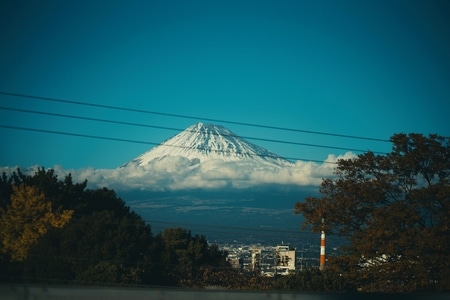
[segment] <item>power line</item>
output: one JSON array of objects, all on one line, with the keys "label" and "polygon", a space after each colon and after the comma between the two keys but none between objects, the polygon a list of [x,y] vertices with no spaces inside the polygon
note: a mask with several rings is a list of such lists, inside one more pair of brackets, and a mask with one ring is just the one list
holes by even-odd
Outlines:
[{"label": "power line", "polygon": [[[58,113],[54,113],[32,110],[15,108],[0,106],[0,110],[4,110],[20,112],[43,115],[83,120],[115,124],[122,125],[142,127],[169,130],[180,132],[185,130],[177,128],[160,126],[129,122],[120,121],[103,119],[88,117],[71,115]],[[351,151],[358,152],[366,152],[367,150],[358,149],[325,145],[312,144],[308,143],[303,143],[273,139],[261,138],[256,137],[238,136],[241,138],[248,140],[252,140],[268,142],[302,146],[323,148],[330,149]],[[387,154],[386,152],[382,152],[372,151],[373,153],[378,154]],[[222,136],[229,137],[234,137],[234,135],[223,134]],[[213,135],[217,135],[216,133],[212,133]]]},{"label": "power line", "polygon": [[225,120],[220,119],[206,118],[196,116],[168,113],[146,110],[115,106],[99,104],[77,101],[46,97],[45,97],[0,91],[0,95],[33,99],[38,100],[56,102],[70,104],[87,106],[100,108],[141,113],[188,119],[200,120],[214,122],[261,128],[295,132],[303,133],[338,137],[383,142],[390,142],[389,140],[383,139],[359,136],[339,134],[335,133],[315,131],[306,130],[282,127],[267,125]]},{"label": "power line", "polygon": [[53,134],[72,136],[89,138],[96,139],[125,142],[134,143],[146,144],[153,145],[159,145],[159,143],[143,141],[119,138],[109,137],[98,136],[85,134],[74,133],[68,132],[57,131],[42,129],[24,127],[5,125],[0,125],[0,127],[5,128],[18,130],[29,131],[46,133]]},{"label": "power line", "polygon": [[[119,138],[100,136],[68,132],[58,131],[43,129],[5,125],[0,124],[0,128],[4,128],[17,130],[37,132],[52,134],[71,136],[88,138],[114,141],[123,142],[143,144],[150,145],[160,145],[160,143],[144,141],[135,140]],[[333,162],[317,160],[289,157],[283,157],[276,155],[250,154],[245,154],[245,155],[261,157],[278,159],[282,159],[294,161],[306,161],[320,163],[329,163],[336,164],[336,162]],[[236,151],[234,152],[217,149],[203,149],[195,148],[201,150],[208,150],[219,153],[227,153],[239,155],[239,154],[243,155],[245,153],[238,152]],[[192,149],[189,147],[187,147],[176,145],[163,144],[168,147],[175,147],[185,149]]]}]

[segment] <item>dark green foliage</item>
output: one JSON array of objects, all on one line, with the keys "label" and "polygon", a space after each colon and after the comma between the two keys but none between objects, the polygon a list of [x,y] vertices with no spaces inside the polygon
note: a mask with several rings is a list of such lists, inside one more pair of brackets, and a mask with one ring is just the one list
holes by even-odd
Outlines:
[{"label": "dark green foliage", "polygon": [[202,273],[203,268],[207,266],[212,267],[227,267],[225,259],[227,254],[218,249],[216,245],[209,246],[205,237],[197,235],[193,237],[189,231],[181,228],[168,228],[156,236],[156,243],[160,245],[160,255],[159,259],[163,272],[164,281],[174,284],[188,286],[195,285],[198,280],[203,276]]},{"label": "dark green foliage", "polygon": [[343,274],[328,269],[323,271],[316,269],[310,269],[286,276],[278,277],[274,284],[274,288],[279,290],[302,291],[332,292],[350,292],[355,290],[350,281],[346,280]]},{"label": "dark green foliage", "polygon": [[11,181],[12,181],[12,178],[8,178],[6,174],[4,173],[3,173],[0,179],[0,208],[5,209],[10,202],[10,197],[13,193]]},{"label": "dark green foliage", "polygon": [[168,229],[154,237],[149,226],[135,213],[128,208],[122,199],[118,198],[114,191],[105,188],[94,190],[86,189],[87,182],[74,184],[70,175],[62,181],[58,179],[53,170],[45,170],[41,168],[33,176],[25,175],[18,170],[9,178],[4,174],[0,181],[0,188],[2,205],[6,206],[12,193],[12,185],[22,184],[37,187],[53,205],[75,211],[72,218],[64,228],[50,230],[37,241],[30,249],[26,260],[20,263],[9,262],[6,257],[0,257],[1,281],[21,282],[39,282],[63,284],[67,283],[113,285],[121,284],[134,285],[188,285],[199,275],[198,270],[201,265],[225,265],[225,254],[218,251],[217,247],[209,246],[205,237],[191,236],[190,232],[180,228]]},{"label": "dark green foliage", "polygon": [[304,291],[325,292],[353,292],[356,290],[355,286],[340,273],[330,269],[323,271],[316,269],[308,269],[284,276],[279,275],[275,277],[263,277],[258,273],[249,273],[238,269],[224,268],[204,267],[202,270],[202,277],[197,279],[195,283],[195,287],[221,287],[234,290],[257,291],[285,291],[300,292]]},{"label": "dark green foliage", "polygon": [[[118,216],[112,211],[105,210],[88,215],[84,215],[72,222],[63,230],[58,231],[54,230],[51,234],[47,234],[31,251],[25,270],[40,279],[43,275],[47,279],[59,279],[63,278],[80,282],[96,282],[112,284],[119,283],[141,283],[140,274],[151,271],[148,268],[144,269],[143,259],[150,254],[149,248],[152,242],[152,237],[150,229],[143,221],[132,215]],[[52,263],[52,261],[57,261],[58,268],[43,268],[42,264]],[[61,276],[60,269],[66,271],[66,276]],[[112,269],[117,276],[112,280]],[[46,270],[42,274],[38,274],[41,270]],[[105,276],[99,281],[100,276]],[[109,269],[107,273],[104,268]]]},{"label": "dark green foliage", "polygon": [[79,209],[83,206],[83,202],[86,201],[85,197],[87,182],[79,183],[74,184],[70,174],[65,177],[64,181],[59,180],[52,169],[45,170],[44,168],[39,168],[37,172],[33,175],[26,175],[21,172],[20,169],[13,173],[11,177],[7,178],[6,174],[3,174],[0,183],[0,197],[2,201],[8,202],[12,193],[12,185],[20,186],[22,184],[29,186],[34,186],[44,193],[47,199],[51,201],[55,207],[60,207],[63,209],[73,209],[79,213]]}]

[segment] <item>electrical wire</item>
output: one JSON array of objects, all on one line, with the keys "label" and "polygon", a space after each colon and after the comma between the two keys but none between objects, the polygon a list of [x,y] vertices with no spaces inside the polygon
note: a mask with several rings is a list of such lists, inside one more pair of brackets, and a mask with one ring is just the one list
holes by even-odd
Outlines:
[{"label": "electrical wire", "polygon": [[[132,143],[151,145],[160,145],[160,143],[119,138],[93,135],[61,131],[56,131],[52,130],[23,127],[18,126],[4,125],[0,124],[0,128],[4,128],[18,130],[44,133],[60,135],[80,137],[95,139],[114,141]],[[201,150],[207,150],[219,153],[242,155],[261,157],[277,159],[283,159],[293,161],[304,161],[320,163],[326,163],[337,164],[337,162],[316,160],[308,159],[293,157],[283,157],[276,155],[251,154],[234,151],[228,151],[217,149],[195,148]],[[190,147],[177,145],[164,144],[164,146],[171,147],[175,147],[185,149],[191,149]]]},{"label": "electrical wire", "polygon": [[390,142],[389,140],[377,138],[358,136],[316,131],[306,130],[275,126],[259,124],[218,119],[178,114],[169,113],[146,110],[115,106],[99,104],[77,101],[46,97],[23,94],[0,91],[0,95],[38,100],[43,101],[47,101],[78,105],[124,111],[134,112],[147,114],[160,115],[170,117],[199,120],[222,123],[261,128],[295,132],[337,137],[382,142]]},{"label": "electrical wire", "polygon": [[[160,126],[137,123],[103,119],[88,117],[71,115],[58,113],[54,113],[32,110],[15,108],[0,106],[0,110],[4,110],[34,114],[45,115],[57,117],[76,119],[83,120],[123,125],[132,126],[142,127],[175,131],[180,132],[185,131],[192,132],[196,132],[192,130],[169,127]],[[312,144],[308,143],[301,143],[297,142],[263,138],[243,136],[237,136],[240,138],[247,140],[252,140],[268,142],[302,146],[341,150],[357,152],[367,152],[367,150],[358,149],[325,145]],[[220,134],[221,136],[228,137],[236,137],[236,135],[224,134]],[[372,151],[372,153],[377,154],[388,154],[385,152]],[[214,132],[213,131],[212,135],[220,135]]]}]

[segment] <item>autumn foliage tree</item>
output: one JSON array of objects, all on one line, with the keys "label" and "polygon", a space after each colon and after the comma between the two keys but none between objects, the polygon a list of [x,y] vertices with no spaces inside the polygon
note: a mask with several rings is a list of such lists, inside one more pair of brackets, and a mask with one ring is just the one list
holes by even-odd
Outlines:
[{"label": "autumn foliage tree", "polygon": [[336,260],[333,268],[339,268],[347,279],[357,284],[359,289],[366,291],[384,291],[397,292],[401,291],[450,290],[450,138],[436,135],[424,136],[420,134],[396,134],[391,139],[393,146],[391,153],[384,155],[378,155],[368,152],[352,159],[338,161],[334,178],[323,180],[320,190],[321,198],[309,197],[303,202],[296,203],[295,211],[305,217],[304,227],[309,227],[316,231],[321,231],[321,219],[324,217],[328,234],[338,234],[348,240],[348,245],[344,249],[344,255]]},{"label": "autumn foliage tree", "polygon": [[6,209],[0,208],[0,238],[2,245],[1,250],[10,255],[11,260],[21,261],[26,258],[29,248],[38,241],[39,237],[43,236],[50,228],[61,228],[66,225],[72,216],[74,210],[68,210],[54,209],[51,202],[46,199],[45,195],[33,186],[19,185],[21,186],[13,186],[13,193],[11,196],[11,202]]}]

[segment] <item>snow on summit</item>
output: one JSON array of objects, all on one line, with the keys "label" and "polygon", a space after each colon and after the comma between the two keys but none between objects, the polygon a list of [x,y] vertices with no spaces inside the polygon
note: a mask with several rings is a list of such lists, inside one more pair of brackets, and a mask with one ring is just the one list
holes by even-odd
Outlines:
[{"label": "snow on summit", "polygon": [[141,166],[145,165],[154,160],[160,160],[164,158],[178,156],[202,163],[207,161],[219,159],[226,162],[245,161],[267,166],[270,165],[279,167],[292,165],[292,163],[271,152],[264,148],[248,142],[235,134],[223,126],[211,124],[206,124],[199,122],[189,127],[183,131],[147,152],[146,152],[134,159],[130,163],[136,163]]}]

